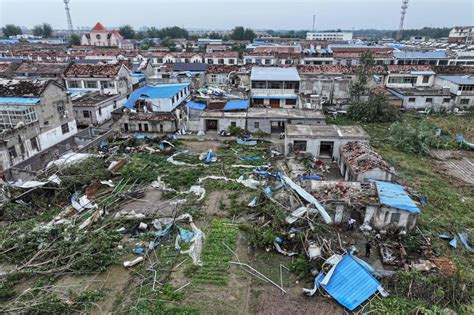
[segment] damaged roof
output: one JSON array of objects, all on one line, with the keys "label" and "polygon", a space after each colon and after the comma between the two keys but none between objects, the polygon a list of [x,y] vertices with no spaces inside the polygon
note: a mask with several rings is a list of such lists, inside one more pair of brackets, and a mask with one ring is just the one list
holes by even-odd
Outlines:
[{"label": "damaged roof", "polygon": [[73,63],[67,70],[65,74],[69,77],[78,76],[82,76],[95,77],[93,76],[105,77],[116,76],[119,72],[122,66],[123,65],[119,63],[115,64],[81,64]]},{"label": "damaged roof", "polygon": [[411,213],[420,213],[420,210],[415,203],[401,185],[396,184],[388,182],[373,180],[368,181],[375,181],[376,185],[380,203],[387,206],[401,210],[407,211]]},{"label": "damaged roof", "polygon": [[55,82],[51,80],[33,80],[35,81],[27,80],[16,80],[0,79],[0,95],[3,97],[39,97],[50,82],[62,88],[62,86]]},{"label": "damaged roof", "polygon": [[78,97],[73,99],[72,102],[74,107],[84,107],[97,106],[101,103],[105,101],[110,99],[111,100],[120,98],[120,95],[116,95],[102,94],[98,91],[94,92],[91,92],[83,94],[82,95]]},{"label": "damaged roof", "polygon": [[59,76],[65,73],[70,64],[69,63],[51,62],[23,62],[15,71],[15,75],[23,75],[27,74],[29,76]]},{"label": "damaged roof", "polygon": [[290,124],[286,126],[286,134],[288,137],[295,138],[323,139],[335,139],[333,138],[342,139],[368,140],[369,136],[362,127],[358,126],[348,126],[326,125],[294,125]]},{"label": "damaged roof", "polygon": [[171,84],[155,85],[157,86],[151,85],[147,85],[134,91],[130,96],[124,106],[124,107],[129,108],[133,108],[137,100],[142,99],[151,99],[170,98],[174,96],[179,92],[189,86],[189,82],[184,84]]},{"label": "damaged roof", "polygon": [[349,142],[342,147],[342,153],[346,161],[349,165],[354,173],[358,174],[372,170],[377,169],[377,168],[387,172],[390,171],[390,167],[377,152],[375,152],[369,144],[365,142],[353,141],[354,142]]}]

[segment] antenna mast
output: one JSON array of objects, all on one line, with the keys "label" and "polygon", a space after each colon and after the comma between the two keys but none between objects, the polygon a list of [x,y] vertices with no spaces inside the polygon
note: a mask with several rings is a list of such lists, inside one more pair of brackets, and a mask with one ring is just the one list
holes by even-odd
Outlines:
[{"label": "antenna mast", "polygon": [[399,29],[397,37],[398,40],[401,40],[403,37],[403,33],[404,21],[408,6],[408,4],[409,0],[402,0],[401,12],[401,16]]},{"label": "antenna mast", "polygon": [[63,0],[64,4],[65,4],[65,8],[67,19],[69,33],[72,34],[74,31],[71,17],[70,12],[69,4],[70,0]]}]

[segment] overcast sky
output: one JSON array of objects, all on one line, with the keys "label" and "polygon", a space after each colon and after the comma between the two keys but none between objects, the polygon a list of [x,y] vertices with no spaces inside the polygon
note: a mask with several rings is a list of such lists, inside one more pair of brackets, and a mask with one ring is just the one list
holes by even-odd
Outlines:
[{"label": "overcast sky", "polygon": [[[216,29],[229,29],[237,25],[241,25],[258,29],[312,29],[312,16],[316,13],[316,29],[332,29],[336,28],[347,29],[373,28],[378,29],[397,29],[399,24],[401,0],[295,0],[291,1],[269,0],[102,0],[70,0],[71,13],[74,26],[91,26],[99,21],[108,26],[117,26],[129,24],[135,27],[148,26],[162,27],[175,25],[187,28]],[[443,26],[450,27],[456,25],[474,25],[474,0],[410,0],[409,6],[405,21],[405,28],[420,28],[426,26],[439,27]],[[29,27],[47,21],[55,28],[66,28],[67,23],[64,8],[63,0],[0,0],[0,25],[11,23]]]}]

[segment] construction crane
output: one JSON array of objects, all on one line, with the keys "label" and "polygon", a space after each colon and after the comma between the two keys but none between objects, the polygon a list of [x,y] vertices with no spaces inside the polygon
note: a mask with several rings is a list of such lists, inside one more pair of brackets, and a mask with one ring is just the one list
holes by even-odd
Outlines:
[{"label": "construction crane", "polygon": [[408,4],[409,0],[402,0],[401,11],[401,15],[399,29],[398,33],[397,38],[399,41],[403,38],[403,33],[404,21],[408,6]]},{"label": "construction crane", "polygon": [[73,34],[74,31],[71,17],[70,12],[69,4],[70,0],[63,0],[63,1],[65,5],[65,9],[67,18],[68,28],[70,34]]}]

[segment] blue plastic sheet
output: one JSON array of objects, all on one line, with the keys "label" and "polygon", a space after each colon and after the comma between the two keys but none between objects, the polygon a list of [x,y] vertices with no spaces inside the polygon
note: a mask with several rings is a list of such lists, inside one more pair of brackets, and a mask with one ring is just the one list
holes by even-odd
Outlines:
[{"label": "blue plastic sheet", "polygon": [[457,248],[457,239],[455,238],[453,238],[449,243],[450,246],[454,248]]},{"label": "blue plastic sheet", "polygon": [[465,232],[461,232],[463,233],[458,233],[458,235],[462,244],[463,244],[465,248],[472,252],[474,252],[474,248],[468,237],[468,234]]},{"label": "blue plastic sheet", "polygon": [[260,157],[256,156],[258,157],[240,157],[239,159],[243,161],[256,161],[260,160]]},{"label": "blue plastic sheet", "polygon": [[237,144],[244,145],[253,146],[257,145],[257,141],[256,140],[248,139],[238,139],[236,140]]},{"label": "blue plastic sheet", "polygon": [[212,160],[215,156],[215,154],[211,151],[213,150],[209,150],[206,156],[205,162],[206,164],[210,164],[212,161]]},{"label": "blue plastic sheet", "polygon": [[154,236],[158,238],[163,237],[170,233],[171,229],[173,225],[174,224],[169,224],[171,225],[168,225],[165,229],[158,231],[154,233]]},{"label": "blue plastic sheet", "polygon": [[136,254],[140,254],[144,253],[145,249],[144,251],[144,248],[135,248],[134,250],[133,248],[133,253]]},{"label": "blue plastic sheet", "polygon": [[145,135],[141,134],[137,134],[133,136],[135,137],[134,138],[138,140],[145,140]]},{"label": "blue plastic sheet", "polygon": [[302,180],[321,180],[322,178],[321,176],[317,175],[303,175],[305,176],[301,176],[297,179]]}]

